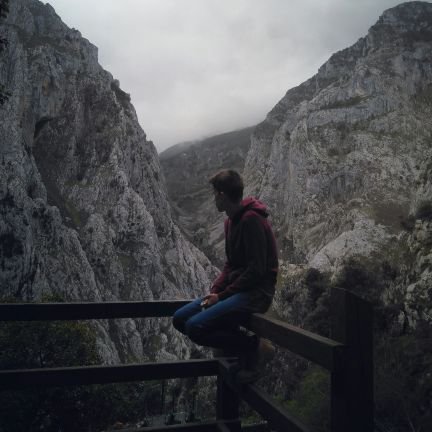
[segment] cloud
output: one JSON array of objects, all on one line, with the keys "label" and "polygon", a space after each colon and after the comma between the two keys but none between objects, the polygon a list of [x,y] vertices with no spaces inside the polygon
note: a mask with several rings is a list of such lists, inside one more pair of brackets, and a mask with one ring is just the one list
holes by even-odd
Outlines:
[{"label": "cloud", "polygon": [[375,23],[384,10],[400,2],[393,0],[244,0],[75,0],[50,0],[51,4],[66,24],[76,28],[99,48],[99,62],[121,82],[121,87],[130,94],[142,127],[160,151],[178,142],[195,139],[258,123],[288,90],[311,77],[331,54],[352,44],[367,33],[368,28]]}]

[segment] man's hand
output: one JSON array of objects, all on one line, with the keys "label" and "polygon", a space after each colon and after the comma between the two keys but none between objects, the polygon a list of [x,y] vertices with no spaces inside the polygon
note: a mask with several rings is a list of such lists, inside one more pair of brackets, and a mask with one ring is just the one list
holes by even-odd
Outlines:
[{"label": "man's hand", "polygon": [[207,300],[207,307],[209,307],[215,304],[219,301],[219,298],[217,294],[210,294],[206,296],[203,298]]}]

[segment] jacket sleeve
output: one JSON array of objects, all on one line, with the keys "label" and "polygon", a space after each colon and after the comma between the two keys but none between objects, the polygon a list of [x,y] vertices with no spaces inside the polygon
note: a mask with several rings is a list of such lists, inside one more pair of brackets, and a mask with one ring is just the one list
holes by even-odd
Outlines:
[{"label": "jacket sleeve", "polygon": [[[210,293],[218,293],[224,290],[228,284],[230,274],[232,270],[231,266],[229,262],[228,255],[226,261],[222,270],[219,276],[215,280],[212,285],[210,289]],[[228,240],[229,222],[227,218],[224,223],[225,245]]]},{"label": "jacket sleeve", "polygon": [[211,293],[219,293],[225,289],[228,283],[229,277],[229,275],[231,271],[231,267],[228,261],[226,261],[222,271],[220,274],[213,283],[210,290]]},{"label": "jacket sleeve", "polygon": [[259,215],[252,214],[244,218],[243,222],[243,229],[242,240],[246,254],[246,258],[247,266],[224,290],[218,293],[219,299],[222,300],[236,293],[252,289],[264,278],[267,266],[267,239],[264,225],[262,223]]}]

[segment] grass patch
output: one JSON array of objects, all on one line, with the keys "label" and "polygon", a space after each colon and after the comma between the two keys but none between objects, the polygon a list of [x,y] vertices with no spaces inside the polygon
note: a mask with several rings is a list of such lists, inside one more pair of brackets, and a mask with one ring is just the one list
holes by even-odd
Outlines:
[{"label": "grass patch", "polygon": [[310,427],[317,432],[324,432],[330,430],[330,412],[329,408],[330,404],[330,381],[328,372],[321,368],[313,366],[307,371],[293,399],[285,402],[288,411],[303,423]]},{"label": "grass patch", "polygon": [[83,227],[86,223],[89,216],[88,213],[82,210],[78,210],[70,201],[65,201],[65,205],[64,206],[67,213],[71,220],[74,227],[79,228]]},{"label": "grass patch", "polygon": [[428,84],[425,88],[420,91],[420,92],[413,96],[415,103],[426,105],[431,105],[432,103],[432,84]]},{"label": "grass patch", "polygon": [[404,226],[404,223],[408,223],[408,215],[409,209],[402,204],[395,202],[388,202],[384,203],[375,203],[371,210],[371,215],[377,224],[383,225],[389,228],[392,233],[397,233],[401,231],[401,228],[408,229],[408,228]]},{"label": "grass patch", "polygon": [[118,256],[119,261],[123,268],[126,272],[136,269],[138,264],[134,257],[127,255],[119,253]]},{"label": "grass patch", "polygon": [[428,220],[432,220],[432,201],[422,201],[419,205],[416,211],[415,215],[417,219]]}]

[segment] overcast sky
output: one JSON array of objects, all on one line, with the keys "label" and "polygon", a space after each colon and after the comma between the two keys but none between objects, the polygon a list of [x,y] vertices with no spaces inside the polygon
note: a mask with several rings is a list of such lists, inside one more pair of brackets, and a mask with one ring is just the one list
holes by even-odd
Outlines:
[{"label": "overcast sky", "polygon": [[310,78],[333,53],[349,46],[365,35],[384,10],[402,2],[393,0],[67,0],[49,0],[66,24],[77,29],[99,49],[99,63],[119,80],[122,89],[130,94],[142,127],[159,151],[179,142],[201,138],[256,124],[264,119],[267,113],[289,89]]}]

